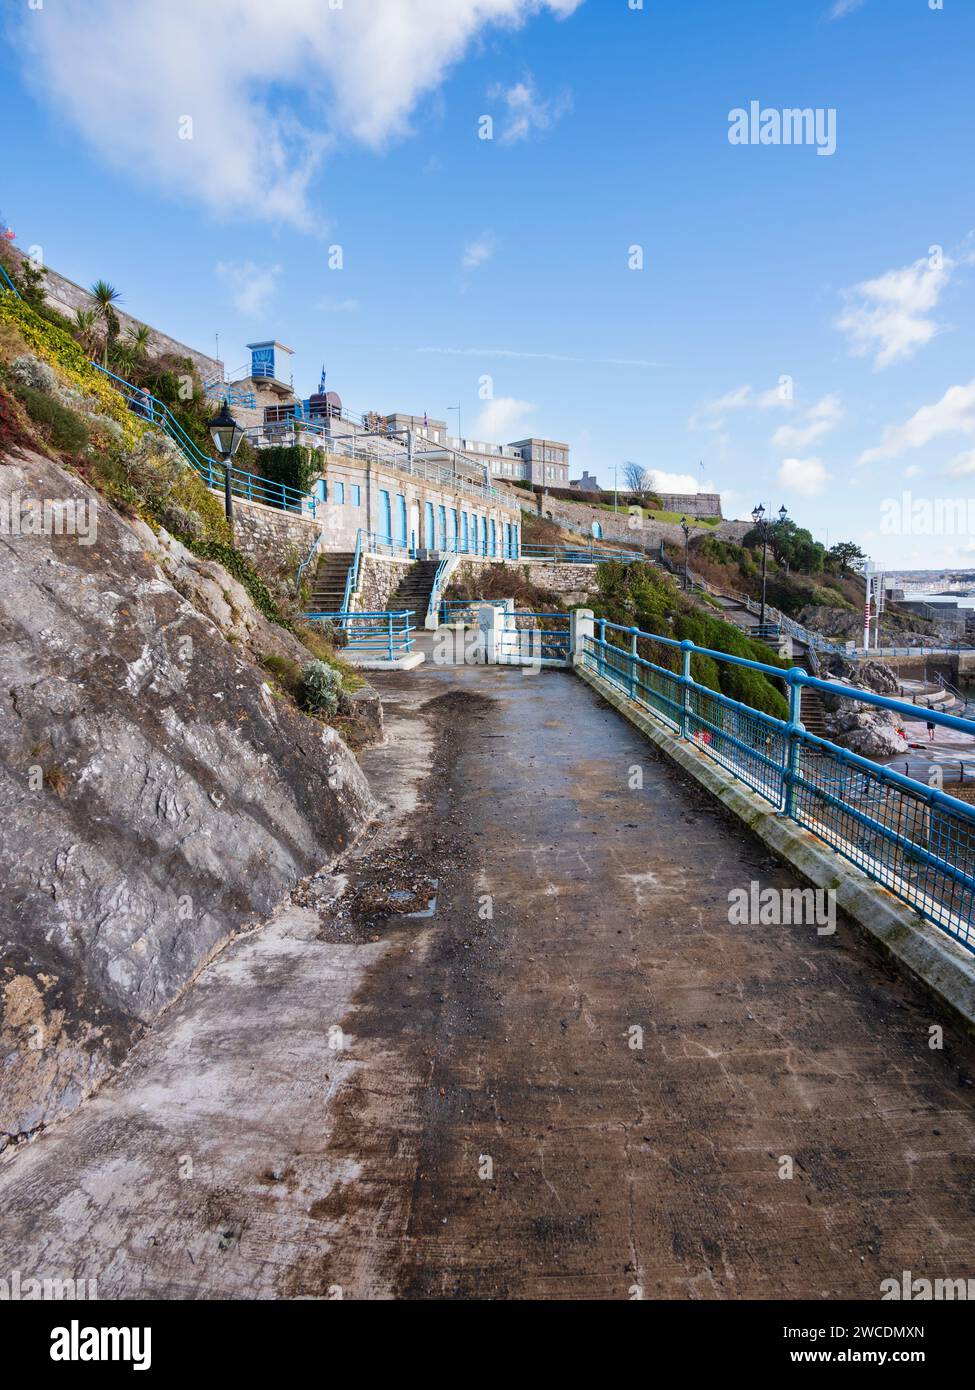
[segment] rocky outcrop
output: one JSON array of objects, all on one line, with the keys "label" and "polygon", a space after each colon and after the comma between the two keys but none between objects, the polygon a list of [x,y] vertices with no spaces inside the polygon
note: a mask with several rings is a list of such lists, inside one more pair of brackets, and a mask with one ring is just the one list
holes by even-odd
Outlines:
[{"label": "rocky outcrop", "polygon": [[328,866],[359,833],[374,810],[361,770],[335,730],[303,715],[271,689],[253,659],[269,652],[308,660],[307,650],[257,612],[246,592],[221,566],[199,561],[170,537],[125,521],[83,483],[38,454],[0,461],[0,504],[6,517],[24,514],[25,500],[58,500],[62,518],[79,502],[95,506],[95,535],[0,533],[0,774],[4,807],[0,846],[5,892],[0,900],[0,1148],[73,1108],[115,1067],[131,1044],[233,934],[264,921],[299,878]]},{"label": "rocky outcrop", "polygon": [[846,701],[847,708],[837,713],[826,715],[827,737],[835,743],[863,757],[881,760],[907,751],[909,745],[899,720],[888,712],[880,709],[865,707],[851,709]]}]

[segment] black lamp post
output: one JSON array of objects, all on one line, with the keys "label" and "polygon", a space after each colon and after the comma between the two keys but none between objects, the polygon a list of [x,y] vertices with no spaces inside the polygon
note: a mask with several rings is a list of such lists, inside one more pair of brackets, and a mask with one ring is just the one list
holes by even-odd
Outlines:
[{"label": "black lamp post", "polygon": [[685,592],[689,590],[688,559],[689,538],[690,528],[685,515],[680,518],[680,525],[684,535],[684,563],[683,588]]},{"label": "black lamp post", "polygon": [[220,412],[207,424],[215,447],[223,462],[225,478],[225,514],[229,523],[233,525],[233,504],[230,461],[237,451],[244,436],[244,431],[229,410],[229,405],[225,399]]},{"label": "black lamp post", "polygon": [[[763,542],[762,583],[762,593],[760,619],[760,628],[764,629],[766,617],[767,554],[770,523],[766,517],[764,505],[760,503],[753,509],[752,518],[754,523],[761,533]],[[788,519],[787,509],[783,504],[778,514],[779,525]]]}]

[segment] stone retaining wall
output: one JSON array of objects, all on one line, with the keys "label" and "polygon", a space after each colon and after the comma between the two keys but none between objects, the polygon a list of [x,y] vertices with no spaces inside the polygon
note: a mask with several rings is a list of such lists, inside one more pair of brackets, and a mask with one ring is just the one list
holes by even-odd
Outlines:
[{"label": "stone retaining wall", "polygon": [[323,528],[320,520],[257,503],[234,498],[234,534],[236,547],[251,560],[263,565],[283,559],[289,551],[295,552],[299,560],[303,560]]},{"label": "stone retaining wall", "polygon": [[[359,594],[355,607],[360,612],[385,612],[390,599],[397,589],[412,562],[393,559],[377,555],[364,555],[361,560]],[[422,627],[426,613],[417,613],[413,620],[413,625]]]}]

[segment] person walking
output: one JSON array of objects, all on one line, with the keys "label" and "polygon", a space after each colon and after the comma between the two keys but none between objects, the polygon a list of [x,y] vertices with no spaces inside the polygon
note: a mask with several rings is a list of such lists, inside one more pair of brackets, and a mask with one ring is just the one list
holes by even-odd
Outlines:
[{"label": "person walking", "polygon": [[926,726],[928,734],[929,742],[933,742],[935,734],[935,725],[932,721],[928,720]]}]

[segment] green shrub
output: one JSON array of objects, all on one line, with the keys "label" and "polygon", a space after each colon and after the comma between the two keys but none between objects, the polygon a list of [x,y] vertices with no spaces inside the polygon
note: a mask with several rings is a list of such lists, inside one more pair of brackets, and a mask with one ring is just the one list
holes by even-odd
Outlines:
[{"label": "green shrub", "polygon": [[32,386],[16,384],[15,392],[33,421],[39,426],[45,438],[57,449],[70,454],[82,453],[89,441],[89,431],[85,422],[77,415],[44,391]]},{"label": "green shrub", "polygon": [[308,663],[301,671],[300,696],[303,704],[310,710],[332,715],[338,713],[341,685],[341,674],[336,668],[321,661],[315,660]]},{"label": "green shrub", "polygon": [[320,468],[320,458],[316,451],[304,446],[273,446],[261,450],[259,460],[263,476],[270,481],[279,483],[298,492],[307,493]]}]

